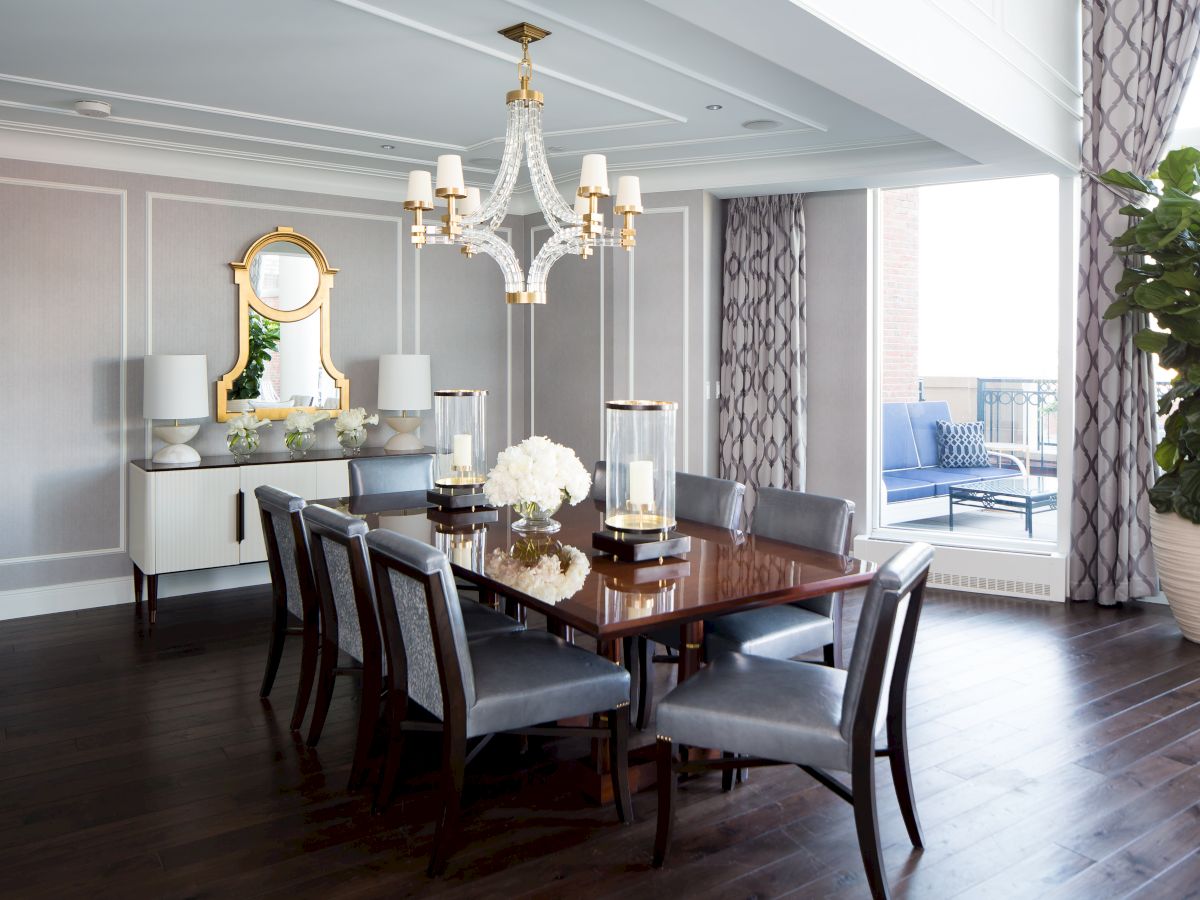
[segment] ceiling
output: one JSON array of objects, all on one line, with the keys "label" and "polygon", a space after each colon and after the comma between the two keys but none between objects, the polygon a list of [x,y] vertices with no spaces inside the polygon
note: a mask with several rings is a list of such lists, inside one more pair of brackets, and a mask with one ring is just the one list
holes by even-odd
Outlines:
[{"label": "ceiling", "polygon": [[[516,87],[516,63],[521,49],[495,32],[524,19],[550,29],[551,37],[532,46],[535,88],[545,93],[545,140],[556,177],[572,178],[583,152],[606,152],[611,170],[641,173],[646,190],[683,186],[690,179],[730,195],[773,184],[802,184],[806,173],[849,172],[848,182],[868,181],[871,173],[900,158],[912,170],[970,166],[976,161],[843,97],[660,6],[634,0],[527,2],[523,0],[458,0],[436,3],[395,0],[105,0],[0,0],[5,26],[0,32],[0,131],[94,139],[106,144],[395,179],[414,167],[431,168],[440,152],[460,153],[471,183],[490,186],[503,144],[505,92]],[[111,101],[111,119],[88,119],[74,112],[73,103],[84,98]],[[761,130],[744,127],[755,120],[775,123]]]}]

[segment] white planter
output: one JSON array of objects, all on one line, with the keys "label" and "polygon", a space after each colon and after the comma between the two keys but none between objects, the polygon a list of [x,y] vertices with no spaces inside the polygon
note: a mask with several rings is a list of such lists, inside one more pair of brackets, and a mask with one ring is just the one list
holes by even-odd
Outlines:
[{"label": "white planter", "polygon": [[1151,510],[1151,533],[1156,565],[1166,597],[1175,618],[1184,636],[1189,640],[1200,643],[1200,526],[1174,513],[1164,514]]}]

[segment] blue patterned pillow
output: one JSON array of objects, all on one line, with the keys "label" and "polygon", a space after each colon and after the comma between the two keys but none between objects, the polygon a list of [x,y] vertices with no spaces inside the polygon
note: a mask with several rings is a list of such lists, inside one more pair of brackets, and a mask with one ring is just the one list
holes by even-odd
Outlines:
[{"label": "blue patterned pillow", "polygon": [[984,423],[980,421],[964,423],[955,423],[948,421],[936,421],[939,466],[946,468],[970,468],[987,467],[988,459],[984,438]]}]

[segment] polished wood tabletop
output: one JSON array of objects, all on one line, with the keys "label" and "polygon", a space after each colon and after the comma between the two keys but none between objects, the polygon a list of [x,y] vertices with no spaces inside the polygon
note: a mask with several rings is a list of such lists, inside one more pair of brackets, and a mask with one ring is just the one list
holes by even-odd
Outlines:
[{"label": "polished wood tabletop", "polygon": [[825,553],[684,520],[678,522],[678,531],[691,537],[691,548],[685,557],[642,563],[620,562],[592,548],[592,533],[602,527],[603,509],[590,501],[560,509],[555,518],[562,523],[561,531],[549,536],[522,535],[509,529],[516,516],[508,509],[497,510],[497,520],[488,524],[448,524],[446,512],[430,508],[423,491],[313,501],[363,518],[371,528],[388,528],[431,544],[448,553],[455,575],[541,612],[550,619],[604,641],[644,632],[649,626],[697,624],[703,618],[748,608],[783,603],[865,586],[873,576],[874,564],[851,557]]}]

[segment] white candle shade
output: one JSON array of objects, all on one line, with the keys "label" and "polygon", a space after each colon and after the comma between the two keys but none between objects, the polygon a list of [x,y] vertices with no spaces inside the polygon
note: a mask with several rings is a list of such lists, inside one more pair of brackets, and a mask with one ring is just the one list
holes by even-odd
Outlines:
[{"label": "white candle shade", "polygon": [[475,187],[466,187],[466,198],[460,202],[459,211],[463,216],[473,215],[479,210],[481,201],[479,188]]},{"label": "white candle shade", "polygon": [[425,410],[431,407],[430,357],[426,355],[386,354],[379,357],[378,407],[383,410]]},{"label": "white candle shade", "polygon": [[428,171],[414,170],[409,173],[406,198],[408,202],[422,203],[431,206],[433,202],[433,196],[431,176]]},{"label": "white candle shade", "polygon": [[436,186],[438,190],[445,190],[452,193],[461,194],[465,193],[465,180],[463,174],[461,157],[459,155],[447,154],[438,156]]},{"label": "white candle shade", "polygon": [[589,202],[588,198],[576,195],[574,202],[574,211],[581,215],[587,213],[589,210]]},{"label": "white candle shade", "polygon": [[471,434],[453,434],[452,445],[452,468],[460,470],[470,471],[472,466],[472,438]]},{"label": "white candle shade", "polygon": [[584,188],[599,188],[603,195],[609,195],[606,157],[601,154],[588,154],[583,157],[579,187]]},{"label": "white candle shade", "polygon": [[635,507],[642,507],[652,510],[654,506],[653,462],[649,460],[637,460],[628,462],[628,502]]},{"label": "white candle shade", "polygon": [[206,355],[151,355],[144,358],[143,388],[143,416],[148,419],[168,419],[175,420],[207,418],[209,414],[209,388]]},{"label": "white candle shade", "polygon": [[618,188],[615,203],[615,207],[641,207],[642,203],[640,188],[640,179],[636,176],[621,176],[618,181]]}]

